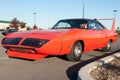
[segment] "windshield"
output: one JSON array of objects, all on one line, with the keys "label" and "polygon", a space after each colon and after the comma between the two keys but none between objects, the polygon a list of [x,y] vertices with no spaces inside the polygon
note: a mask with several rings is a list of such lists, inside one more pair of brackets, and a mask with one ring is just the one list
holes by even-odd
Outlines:
[{"label": "windshield", "polygon": [[82,29],[82,25],[85,24],[87,25],[87,21],[85,20],[77,19],[73,19],[71,20],[61,20],[51,28],[54,29],[67,29],[74,28],[78,28]]}]

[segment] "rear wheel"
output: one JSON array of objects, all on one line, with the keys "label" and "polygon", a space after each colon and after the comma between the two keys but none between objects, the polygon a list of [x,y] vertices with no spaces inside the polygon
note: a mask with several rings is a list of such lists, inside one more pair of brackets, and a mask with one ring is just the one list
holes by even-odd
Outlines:
[{"label": "rear wheel", "polygon": [[83,50],[82,45],[80,41],[76,41],[78,42],[75,42],[71,51],[70,54],[67,54],[67,59],[70,61],[79,61],[81,57]]},{"label": "rear wheel", "polygon": [[112,42],[110,40],[105,47],[103,49],[104,52],[106,52],[110,51]]}]

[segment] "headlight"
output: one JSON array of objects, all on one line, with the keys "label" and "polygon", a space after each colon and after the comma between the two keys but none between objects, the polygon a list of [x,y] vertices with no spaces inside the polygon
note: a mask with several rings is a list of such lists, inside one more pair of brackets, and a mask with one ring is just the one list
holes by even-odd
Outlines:
[{"label": "headlight", "polygon": [[40,47],[49,41],[49,40],[38,39],[32,38],[29,38],[25,39],[21,45],[26,46],[36,47]]}]

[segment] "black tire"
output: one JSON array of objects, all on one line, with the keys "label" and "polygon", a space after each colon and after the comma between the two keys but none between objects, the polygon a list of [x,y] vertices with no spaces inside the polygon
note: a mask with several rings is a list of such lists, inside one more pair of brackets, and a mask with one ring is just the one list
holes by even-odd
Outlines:
[{"label": "black tire", "polygon": [[111,50],[111,46],[112,42],[110,40],[104,48],[103,47],[103,52],[107,52]]},{"label": "black tire", "polygon": [[75,42],[72,49],[70,53],[66,55],[68,60],[71,61],[79,61],[81,57],[83,50],[83,49],[82,45],[80,41],[76,41],[78,42]]}]

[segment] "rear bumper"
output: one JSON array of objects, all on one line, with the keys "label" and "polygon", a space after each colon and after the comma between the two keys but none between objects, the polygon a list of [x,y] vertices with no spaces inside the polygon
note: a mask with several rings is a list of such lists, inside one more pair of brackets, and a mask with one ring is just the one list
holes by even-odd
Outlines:
[{"label": "rear bumper", "polygon": [[25,59],[34,60],[39,60],[47,56],[48,55],[40,54],[35,54],[29,53],[17,52],[9,50],[8,49],[7,54],[10,58],[11,57],[21,58]]}]

